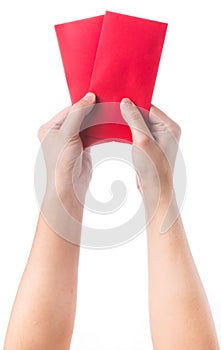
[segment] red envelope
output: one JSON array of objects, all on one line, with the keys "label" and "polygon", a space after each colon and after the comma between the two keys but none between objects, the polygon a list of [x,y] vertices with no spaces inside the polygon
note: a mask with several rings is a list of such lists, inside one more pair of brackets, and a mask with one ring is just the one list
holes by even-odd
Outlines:
[{"label": "red envelope", "polygon": [[[124,121],[120,112],[119,103],[123,97],[130,97],[138,106],[149,110],[166,32],[167,24],[110,12],[106,12],[105,16],[100,16],[55,26],[71,98],[73,103],[79,99],[88,91],[93,91],[97,97],[97,101],[102,103],[95,108],[91,115],[86,118],[82,125],[81,138],[85,147],[101,142],[111,141],[132,142],[131,131]],[[105,103],[107,102],[119,102],[117,103]]]},{"label": "red envelope", "polygon": [[104,15],[67,23],[58,25],[55,26],[56,33],[62,58],[64,68],[72,103],[74,103],[84,96],[88,92],[95,59],[98,44],[103,21]]}]

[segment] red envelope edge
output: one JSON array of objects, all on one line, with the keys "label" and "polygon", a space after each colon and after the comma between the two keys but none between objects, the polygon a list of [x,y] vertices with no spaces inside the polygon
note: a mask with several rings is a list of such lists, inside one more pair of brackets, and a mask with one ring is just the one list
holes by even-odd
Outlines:
[{"label": "red envelope edge", "polygon": [[104,18],[95,61],[89,89],[96,94],[98,102],[120,102],[123,97],[128,97],[132,99],[135,104],[148,110],[150,109],[152,96],[156,78],[161,55],[167,28],[167,24],[141,18],[116,13],[107,11]]},{"label": "red envelope edge", "polygon": [[[90,147],[94,145],[99,144],[103,142],[110,142],[115,141],[125,143],[132,143],[132,138],[130,130],[127,125],[123,126],[118,124],[106,124],[102,125],[99,125],[90,127],[88,130],[83,130],[85,131],[80,132],[81,139],[83,140],[83,147],[85,148]],[[102,135],[102,139],[101,137],[96,137],[93,135]],[[123,139],[122,137],[123,134]]]},{"label": "red envelope edge", "polygon": [[[118,14],[110,12],[106,12],[105,16],[99,16],[63,24],[55,26],[68,86],[71,97],[73,103],[80,99],[87,91],[93,91],[97,96],[98,102],[120,101],[124,97],[129,97],[139,106],[149,109],[166,31],[167,24],[147,20],[130,16]],[[114,112],[114,122],[107,123],[107,116],[112,112],[102,103],[93,118],[94,124],[81,131],[80,133],[84,147],[107,141],[132,142],[132,136],[129,128],[125,123],[121,115],[119,105]]]},{"label": "red envelope edge", "polygon": [[[126,122],[121,115],[120,110],[120,103],[115,103],[97,103],[90,114],[86,116],[81,125],[80,133],[83,143],[84,148],[97,144],[104,142],[116,141],[126,143],[132,143],[132,136],[131,131]],[[143,108],[139,108],[140,112],[145,120],[147,121],[149,116],[149,112]]]},{"label": "red envelope edge", "polygon": [[98,16],[62,24],[55,25],[55,29],[61,54],[63,64],[67,82],[72,103],[74,103],[83,97],[88,92],[95,59],[102,25],[104,16]]}]

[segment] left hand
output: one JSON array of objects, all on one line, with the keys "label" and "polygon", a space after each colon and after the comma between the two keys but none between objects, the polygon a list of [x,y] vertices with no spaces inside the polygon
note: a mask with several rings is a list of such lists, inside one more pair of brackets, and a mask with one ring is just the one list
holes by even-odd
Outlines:
[{"label": "left hand", "polygon": [[53,205],[53,200],[58,197],[69,212],[74,208],[83,207],[85,196],[91,177],[91,157],[88,149],[84,150],[79,134],[81,124],[85,116],[90,113],[93,108],[96,98],[93,93],[88,93],[79,101],[72,106],[66,108],[45,124],[40,127],[38,135],[41,142],[47,170],[47,186],[44,201],[49,202]]}]

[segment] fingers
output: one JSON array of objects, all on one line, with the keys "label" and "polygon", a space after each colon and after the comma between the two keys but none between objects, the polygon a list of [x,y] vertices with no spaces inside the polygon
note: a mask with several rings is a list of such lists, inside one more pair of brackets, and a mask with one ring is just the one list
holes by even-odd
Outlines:
[{"label": "fingers", "polygon": [[81,124],[85,116],[90,113],[94,106],[95,100],[96,102],[96,97],[94,93],[89,92],[79,101],[72,106],[66,118],[61,126],[60,130],[64,133],[67,138],[77,138],[79,134]]},{"label": "fingers", "polygon": [[153,130],[154,132],[155,128],[156,127],[161,126],[161,128],[167,128],[174,136],[177,140],[178,141],[180,137],[181,133],[181,129],[179,125],[166,115],[166,114],[156,107],[152,105],[150,110],[148,122],[149,122],[151,131]]},{"label": "fingers", "polygon": [[140,112],[133,102],[129,99],[128,98],[124,98],[121,102],[120,106],[122,115],[125,120],[128,124],[131,130],[133,141],[133,143],[137,145],[145,143],[148,140],[154,140],[152,135],[147,125]]},{"label": "fingers", "polygon": [[82,99],[73,105],[65,108],[46,123],[41,126],[38,132],[38,136],[41,143],[45,137],[50,130],[57,130],[62,129],[65,134],[68,138],[76,136],[78,137],[79,132],[81,124],[84,118],[92,109],[94,103],[96,99],[95,95],[92,93],[87,93]]},{"label": "fingers", "polygon": [[167,125],[171,123],[172,121],[173,123],[172,119],[171,119],[162,111],[155,106],[153,105],[151,105],[151,107],[149,116],[150,120],[151,118],[162,121]]},{"label": "fingers", "polygon": [[50,120],[46,123],[41,126],[38,132],[38,136],[40,141],[42,142],[46,135],[52,128],[57,130],[60,129],[61,126],[68,114],[72,106],[69,106],[64,109],[57,114]]}]

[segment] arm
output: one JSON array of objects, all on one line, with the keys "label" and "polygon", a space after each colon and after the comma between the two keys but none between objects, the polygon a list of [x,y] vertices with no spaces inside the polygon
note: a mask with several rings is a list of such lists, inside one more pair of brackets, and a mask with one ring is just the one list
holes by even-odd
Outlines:
[{"label": "arm", "polygon": [[[61,350],[69,349],[73,330],[76,306],[79,251],[79,247],[84,198],[90,178],[90,157],[88,152],[83,152],[79,133],[80,125],[85,115],[92,109],[95,98],[93,94],[91,99],[83,99],[71,107],[64,110],[39,129],[39,137],[42,144],[47,170],[47,187],[38,222],[35,236],[29,258],[23,275],[20,284],[14,304],[5,341],[5,350],[33,350],[42,349]],[[62,211],[64,205],[66,212]]]},{"label": "arm", "polygon": [[188,349],[195,350],[219,350],[215,328],[207,299],[191,253],[174,194],[173,187],[173,169],[177,151],[180,134],[180,128],[162,112],[156,108],[152,106],[147,125],[135,105],[129,104],[130,100],[124,100],[121,105],[122,113],[131,128],[133,139],[133,151],[134,163],[138,176],[138,184],[144,200],[148,222],[147,228],[148,250],[149,288],[150,321],[153,344],[155,350],[184,350]]}]

